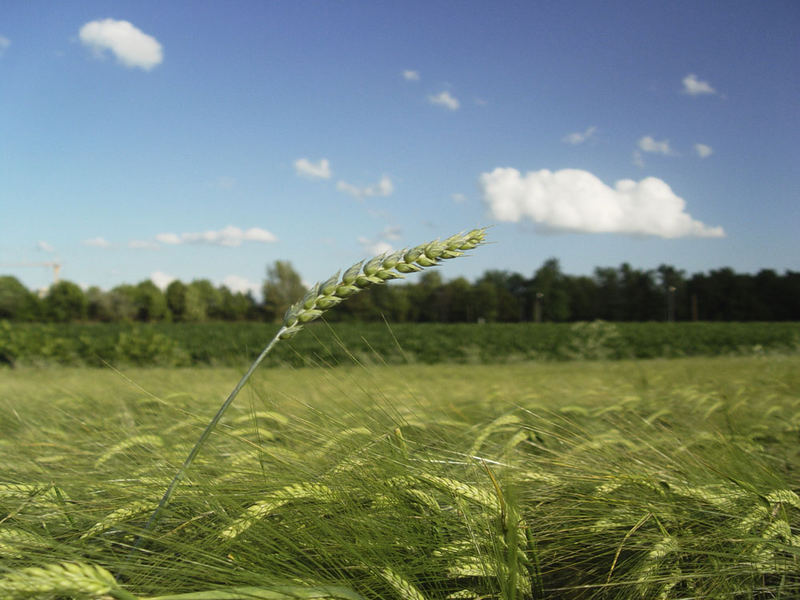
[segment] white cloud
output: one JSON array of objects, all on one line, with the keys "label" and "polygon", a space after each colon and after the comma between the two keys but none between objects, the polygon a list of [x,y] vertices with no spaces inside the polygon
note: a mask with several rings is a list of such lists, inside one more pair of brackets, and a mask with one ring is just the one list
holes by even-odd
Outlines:
[{"label": "white cloud", "polygon": [[164,244],[175,245],[182,243],[181,237],[177,234],[173,233],[162,233],[156,235],[156,240]]},{"label": "white cloud", "polygon": [[45,252],[51,253],[55,251],[55,249],[52,245],[45,241],[38,241],[36,245],[37,250],[39,250]]},{"label": "white cloud", "polygon": [[2,57],[6,49],[11,45],[11,41],[7,38],[1,35],[0,36],[0,57]]},{"label": "white cloud", "polygon": [[434,95],[428,97],[430,103],[436,105],[442,106],[450,110],[457,110],[460,106],[460,102],[447,91],[442,91],[441,93]]},{"label": "white cloud", "polygon": [[419,81],[420,77],[419,72],[415,70],[404,70],[402,74],[405,80],[410,81]]},{"label": "white cloud", "polygon": [[465,202],[467,198],[464,194],[460,193],[453,193],[452,195],[451,193],[451,198],[455,203],[460,204]]},{"label": "white cloud", "polygon": [[585,142],[595,134],[597,130],[597,126],[589,126],[585,131],[581,132],[570,133],[563,138],[562,139],[563,142],[574,145],[578,145]]},{"label": "white cloud", "polygon": [[87,239],[83,241],[83,245],[102,248],[106,248],[112,245],[102,237],[94,237],[96,238]]},{"label": "white cloud", "polygon": [[514,168],[497,168],[493,171],[481,174],[479,182],[487,205],[492,216],[499,221],[516,222],[527,220],[551,230],[596,233],[618,233],[655,236],[666,238],[690,237],[725,237],[722,227],[708,227],[685,212],[686,203],[662,180],[650,176],[638,182],[628,179],[618,181],[612,189],[593,174],[583,170],[565,169],[554,172],[545,169],[523,175]]},{"label": "white cloud", "polygon": [[98,56],[103,56],[106,50],[110,50],[123,65],[132,68],[136,67],[146,70],[152,69],[163,61],[162,46],[155,38],[143,32],[127,21],[108,18],[89,22],[83,25],[79,32],[80,41],[94,52]]},{"label": "white cloud", "polygon": [[401,239],[402,229],[396,226],[387,226],[378,234],[373,238],[368,238],[363,236],[358,238],[358,240],[365,252],[373,255],[377,255],[393,251],[395,248],[391,242]]},{"label": "white cloud", "polygon": [[390,240],[395,241],[401,239],[402,229],[397,226],[388,226],[384,228],[381,234],[381,237],[386,240]]},{"label": "white cloud", "polygon": [[384,240],[374,240],[364,237],[359,237],[357,242],[362,246],[364,253],[371,255],[379,255],[391,252],[395,249],[391,244]]},{"label": "white cloud", "polygon": [[293,163],[297,174],[305,177],[328,179],[331,177],[332,173],[328,159],[323,158],[316,164],[305,158],[300,158]]},{"label": "white cloud", "polygon": [[391,195],[394,191],[394,187],[392,181],[388,176],[384,175],[377,184],[363,187],[359,187],[350,183],[341,180],[337,182],[337,190],[351,195],[358,198],[367,197],[383,197]]},{"label": "white cloud", "polygon": [[366,189],[366,195],[371,196],[388,196],[392,194],[395,189],[391,180],[388,176],[384,175],[380,180],[376,186],[371,186]]},{"label": "white cloud", "polygon": [[259,296],[261,292],[261,285],[258,283],[252,282],[244,277],[232,274],[227,276],[223,279],[222,284],[235,293],[250,293],[255,297]]},{"label": "white cloud", "polygon": [[362,189],[354,185],[341,180],[337,182],[336,188],[340,191],[351,195],[357,197],[363,196]]},{"label": "white cloud", "polygon": [[158,243],[150,240],[132,240],[128,243],[128,247],[134,249],[148,249],[152,250],[157,249],[160,247]]},{"label": "white cloud", "polygon": [[220,230],[181,234],[171,233],[163,233],[156,235],[156,240],[161,243],[170,245],[187,244],[203,244],[233,247],[239,246],[246,241],[269,243],[277,241],[276,236],[269,231],[259,228],[251,228],[244,230],[234,226],[228,226]]},{"label": "white cloud", "polygon": [[694,146],[695,151],[700,158],[706,158],[712,154],[713,154],[713,148],[705,144],[700,143],[696,143]]},{"label": "white cloud", "polygon": [[163,291],[168,287],[170,283],[176,279],[175,277],[166,273],[160,271],[156,271],[150,274],[150,279],[157,287]]},{"label": "white cloud", "polygon": [[695,95],[716,94],[716,91],[707,81],[699,80],[695,74],[688,74],[682,81],[684,88],[684,93],[691,95]]},{"label": "white cloud", "polygon": [[657,141],[652,136],[643,136],[638,142],[638,148],[645,152],[667,155],[673,155],[674,153],[669,144],[669,140]]},{"label": "white cloud", "polygon": [[645,166],[644,162],[643,157],[640,151],[636,150],[635,149],[632,156],[633,164],[636,166],[642,168]]}]

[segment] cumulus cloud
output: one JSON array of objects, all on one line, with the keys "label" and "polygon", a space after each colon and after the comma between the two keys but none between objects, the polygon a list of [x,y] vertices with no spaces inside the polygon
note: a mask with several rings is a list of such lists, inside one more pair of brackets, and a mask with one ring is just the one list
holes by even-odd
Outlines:
[{"label": "cumulus cloud", "polygon": [[169,245],[190,244],[203,244],[233,247],[238,246],[247,241],[263,243],[269,243],[277,241],[276,236],[269,231],[259,228],[251,228],[244,230],[234,226],[228,226],[220,230],[191,233],[163,233],[156,235],[156,240],[161,243]]},{"label": "cumulus cloud", "polygon": [[684,87],[683,92],[690,95],[699,95],[716,94],[716,90],[707,81],[699,80],[695,74],[688,74],[682,81]]},{"label": "cumulus cloud", "polygon": [[404,79],[408,81],[419,81],[420,77],[419,72],[415,70],[404,70],[402,74]]},{"label": "cumulus cloud", "polygon": [[652,136],[643,136],[638,142],[638,148],[645,152],[666,155],[673,155],[674,153],[671,148],[668,140],[656,141]]},{"label": "cumulus cloud", "polygon": [[83,25],[79,32],[79,39],[83,44],[91,49],[96,56],[103,56],[107,50],[111,51],[120,63],[127,67],[148,70],[152,69],[163,61],[163,53],[161,44],[153,37],[143,32],[126,20],[107,19],[91,21]]},{"label": "cumulus cloud", "polygon": [[52,245],[45,241],[38,241],[36,245],[37,250],[45,252],[51,253],[55,251],[55,249]]},{"label": "cumulus cloud", "polygon": [[305,158],[300,158],[293,163],[297,174],[306,177],[328,179],[331,177],[332,173],[328,159],[322,158],[318,163],[314,163]]},{"label": "cumulus cloud", "polygon": [[96,237],[94,238],[87,239],[83,241],[84,245],[93,247],[106,248],[112,245],[102,237]]},{"label": "cumulus cloud", "polygon": [[355,185],[341,180],[337,182],[337,190],[351,195],[358,198],[369,197],[383,197],[391,195],[394,191],[394,187],[392,181],[388,176],[384,175],[377,184],[361,187]]},{"label": "cumulus cloud", "polygon": [[438,94],[429,96],[428,99],[431,104],[441,106],[450,110],[457,110],[460,106],[460,102],[447,91],[443,91]]},{"label": "cumulus cloud", "polygon": [[517,222],[527,220],[551,230],[596,233],[620,233],[674,238],[683,237],[724,237],[723,227],[708,227],[685,212],[686,202],[675,194],[667,183],[655,177],[647,177],[638,182],[628,179],[617,181],[613,188],[607,185],[590,172],[576,169],[565,169],[554,172],[543,170],[522,174],[514,168],[497,168],[491,172],[483,173],[479,181],[485,202],[494,218],[500,221]]},{"label": "cumulus cloud", "polygon": [[0,57],[2,57],[6,49],[11,45],[11,41],[7,38],[1,35],[0,36]]},{"label": "cumulus cloud", "polygon": [[157,287],[163,291],[168,287],[170,283],[176,279],[175,277],[166,273],[160,271],[156,271],[150,274],[150,279]]},{"label": "cumulus cloud", "polygon": [[597,130],[597,126],[589,126],[585,131],[581,132],[570,133],[563,138],[562,139],[563,142],[573,145],[579,145],[585,142],[595,134]]},{"label": "cumulus cloud", "polygon": [[712,154],[713,154],[713,148],[705,144],[700,143],[696,143],[694,146],[695,151],[700,158],[706,158]]}]

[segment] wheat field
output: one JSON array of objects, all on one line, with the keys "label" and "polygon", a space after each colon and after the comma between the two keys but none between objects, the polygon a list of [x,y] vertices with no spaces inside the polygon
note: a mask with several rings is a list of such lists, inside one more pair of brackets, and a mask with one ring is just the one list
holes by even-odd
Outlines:
[{"label": "wheat field", "polygon": [[358,366],[330,369],[272,369],[257,372],[187,473],[153,532],[144,526],[173,476],[238,372],[227,369],[145,369],[125,371],[74,369],[0,370],[0,598],[387,598],[410,599],[481,598],[795,598],[800,592],[800,359],[769,357],[606,362],[524,363],[503,366],[461,365]]}]

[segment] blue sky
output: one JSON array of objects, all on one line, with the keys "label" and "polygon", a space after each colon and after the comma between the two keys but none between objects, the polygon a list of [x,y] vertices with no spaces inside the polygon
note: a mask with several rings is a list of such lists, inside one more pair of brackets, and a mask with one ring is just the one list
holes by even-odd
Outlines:
[{"label": "blue sky", "polygon": [[0,8],[0,269],[34,289],[50,283],[48,268],[9,266],[13,263],[61,262],[63,277],[85,286],[205,278],[240,289],[260,287],[268,263],[288,258],[309,284],[379,251],[411,245],[489,224],[492,244],[445,266],[443,276],[475,278],[490,267],[531,275],[548,257],[557,257],[568,274],[590,274],[595,266],[672,264],[691,273],[729,266],[739,271],[799,269],[800,5],[796,2],[439,2],[29,2],[11,0]]}]

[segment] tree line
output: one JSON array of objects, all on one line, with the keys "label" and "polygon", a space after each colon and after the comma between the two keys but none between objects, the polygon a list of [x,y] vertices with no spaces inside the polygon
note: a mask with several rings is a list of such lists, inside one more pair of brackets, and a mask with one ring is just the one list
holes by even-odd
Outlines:
[{"label": "tree line", "polygon": [[[612,321],[800,321],[800,272],[764,269],[755,274],[742,274],[726,268],[691,275],[666,264],[652,270],[635,269],[626,263],[618,267],[597,267],[591,276],[574,276],[563,273],[557,259],[549,259],[529,277],[509,271],[489,270],[473,282],[461,277],[446,281],[436,269],[425,272],[412,282],[395,282],[357,294],[325,316],[330,321],[358,320],[371,321],[386,319],[392,322],[449,322],[590,321],[598,319]],[[202,278],[188,283],[173,281],[163,291],[148,279],[135,285],[121,285],[107,291],[94,286],[85,291],[71,281],[56,282],[41,296],[31,292],[13,276],[0,276],[0,318],[14,321],[93,322],[162,321],[187,322],[222,321],[279,321],[290,304],[302,296],[305,290],[300,276],[288,261],[277,261],[268,267],[262,290],[263,300],[258,300],[250,293],[236,292]]]}]

